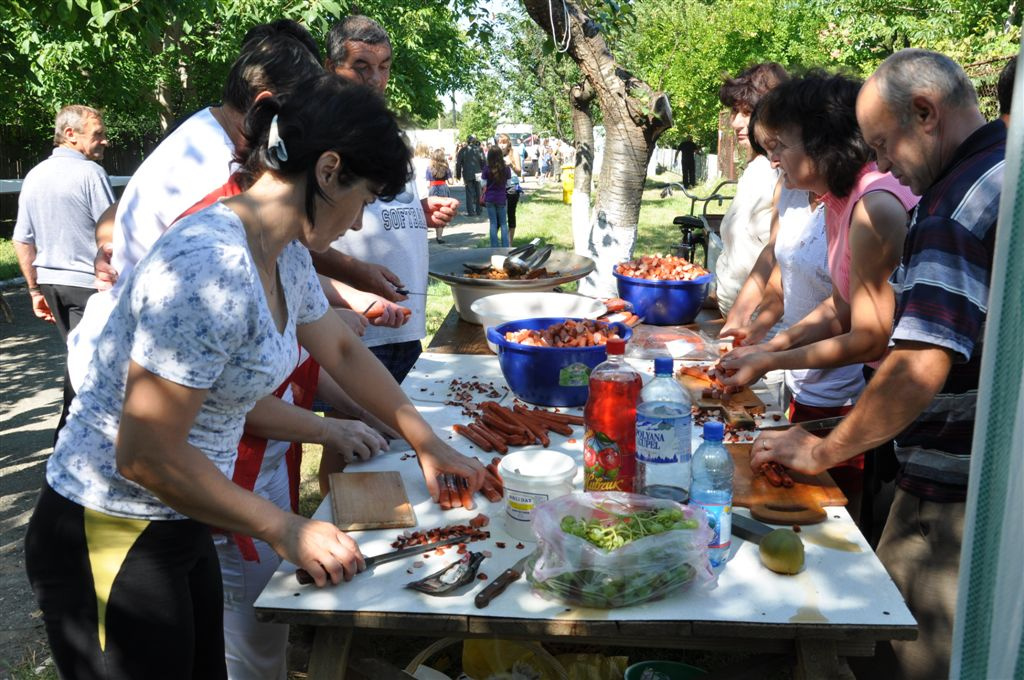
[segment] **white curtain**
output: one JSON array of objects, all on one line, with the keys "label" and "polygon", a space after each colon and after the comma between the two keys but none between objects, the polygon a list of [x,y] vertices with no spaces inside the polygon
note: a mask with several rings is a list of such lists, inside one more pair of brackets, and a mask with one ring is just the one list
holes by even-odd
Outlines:
[{"label": "white curtain", "polygon": [[973,442],[965,526],[960,565],[958,601],[950,677],[967,680],[1024,678],[1024,174],[1021,167],[1024,148],[1024,73],[1018,64],[997,233],[977,412]]}]

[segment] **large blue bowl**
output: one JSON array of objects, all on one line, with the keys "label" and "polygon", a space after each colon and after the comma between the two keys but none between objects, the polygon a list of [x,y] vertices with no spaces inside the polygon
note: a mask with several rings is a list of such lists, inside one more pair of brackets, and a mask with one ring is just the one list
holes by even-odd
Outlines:
[{"label": "large blue bowl", "polygon": [[[487,339],[497,347],[498,360],[506,381],[515,395],[524,401],[535,404],[549,406],[581,406],[586,403],[589,392],[589,376],[592,369],[608,358],[605,345],[579,348],[556,348],[529,346],[507,340],[504,333],[523,329],[540,330],[568,319],[564,317],[542,317],[511,321],[486,329]],[[610,325],[621,338],[628,340],[632,334],[632,328],[617,322]]]},{"label": "large blue bowl", "polygon": [[654,280],[629,277],[613,271],[617,283],[619,296],[633,305],[634,313],[644,318],[644,323],[655,325],[676,325],[693,323],[707,296],[714,275],[710,273],[689,281]]}]

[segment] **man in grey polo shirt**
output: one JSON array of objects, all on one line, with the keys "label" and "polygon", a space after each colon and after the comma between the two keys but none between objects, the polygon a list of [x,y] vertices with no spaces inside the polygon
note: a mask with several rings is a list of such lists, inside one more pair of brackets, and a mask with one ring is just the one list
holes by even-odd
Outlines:
[{"label": "man in grey polo shirt", "polygon": [[[94,232],[96,221],[115,199],[106,171],[96,161],[102,159],[107,142],[106,131],[100,112],[87,106],[71,105],[60,110],[55,120],[54,149],[51,156],[33,168],[25,177],[19,197],[17,221],[13,234],[14,248],[32,300],[32,308],[37,317],[55,324],[63,341],[81,318],[88,298],[95,292],[93,259],[96,251]],[[61,428],[74,393],[65,373],[64,408],[57,430]]]}]

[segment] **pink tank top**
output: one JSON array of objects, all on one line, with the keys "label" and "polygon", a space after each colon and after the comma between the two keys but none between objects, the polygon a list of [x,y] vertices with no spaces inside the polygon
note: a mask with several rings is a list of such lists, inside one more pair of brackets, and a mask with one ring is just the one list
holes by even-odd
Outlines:
[{"label": "pink tank top", "polygon": [[921,199],[889,173],[879,172],[876,164],[873,160],[862,168],[849,195],[841,199],[828,192],[821,198],[826,207],[826,232],[828,243],[828,263],[833,282],[842,299],[849,302],[850,296],[850,274],[851,256],[849,238],[853,209],[863,196],[874,191],[887,191],[896,197],[909,212]]}]

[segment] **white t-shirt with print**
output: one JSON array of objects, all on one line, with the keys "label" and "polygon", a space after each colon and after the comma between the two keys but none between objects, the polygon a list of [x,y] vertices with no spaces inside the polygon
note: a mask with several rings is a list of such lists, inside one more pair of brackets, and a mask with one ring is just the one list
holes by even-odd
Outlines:
[{"label": "white t-shirt with print", "polygon": [[246,414],[257,400],[271,393],[297,365],[296,325],[313,322],[327,312],[328,306],[306,248],[296,241],[286,247],[276,262],[288,313],[286,329],[280,334],[269,311],[256,266],[248,248],[244,227],[236,214],[220,203],[179,222],[138,265],[133,275],[125,282],[121,296],[100,338],[95,357],[47,466],[47,482],[61,495],[85,507],[117,516],[147,519],[175,519],[183,517],[144,488],[122,477],[115,469],[115,445],[130,360],[166,380],[192,388],[209,390],[188,436],[188,442],[199,449],[230,479]]},{"label": "white t-shirt with print", "polygon": [[[427,289],[429,265],[428,242],[428,228],[414,178],[406,186],[405,190],[391,202],[375,201],[364,208],[361,230],[347,232],[332,244],[333,248],[364,261],[384,265],[399,277],[409,292],[425,293]],[[367,347],[424,339],[426,335],[425,313],[426,295],[411,295],[401,304],[412,311],[409,321],[397,329],[368,326],[362,339]]]},{"label": "white t-shirt with print", "polygon": [[112,264],[119,274],[118,282],[112,290],[99,292],[91,297],[81,320],[68,337],[68,368],[72,386],[79,391],[93,356],[98,338],[115,306],[123,284],[133,268],[177,218],[212,191],[226,183],[233,169],[234,144],[207,108],[191,116],[158,145],[132,176],[118,204],[114,222]]}]

